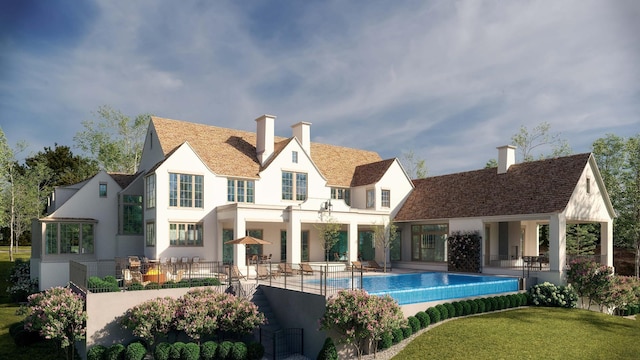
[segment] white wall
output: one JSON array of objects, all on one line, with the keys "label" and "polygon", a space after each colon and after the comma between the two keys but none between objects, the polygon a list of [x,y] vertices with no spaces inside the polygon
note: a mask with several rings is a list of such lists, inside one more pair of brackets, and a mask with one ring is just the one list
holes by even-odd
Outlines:
[{"label": "white wall", "polygon": [[[589,221],[595,222],[598,221],[611,221],[611,216],[603,199],[605,190],[599,186],[593,169],[590,162],[585,168],[579,179],[565,212],[567,219]],[[589,179],[589,186],[587,186],[587,179]],[[589,192],[586,191],[589,187]]]}]

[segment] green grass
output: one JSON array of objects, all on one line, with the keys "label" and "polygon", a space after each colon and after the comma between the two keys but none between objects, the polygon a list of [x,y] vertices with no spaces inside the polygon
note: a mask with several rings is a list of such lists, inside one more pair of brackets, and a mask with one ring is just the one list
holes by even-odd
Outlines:
[{"label": "green grass", "polygon": [[637,340],[637,336],[640,332],[640,321],[627,319],[584,310],[532,307],[453,320],[433,328],[417,337],[398,354],[394,359],[520,359],[628,359],[637,358],[640,353],[640,344]]},{"label": "green grass", "polygon": [[[19,307],[19,305],[12,303],[6,292],[8,285],[7,279],[9,272],[13,265],[9,260],[8,246],[0,246],[0,359],[25,360],[36,359],[51,360],[66,359],[65,355],[59,351],[55,343],[51,342],[44,342],[28,347],[17,347],[9,333],[9,327],[14,323],[21,321],[24,317],[16,315],[16,311]],[[30,258],[31,248],[21,246],[13,258],[27,260]]]}]

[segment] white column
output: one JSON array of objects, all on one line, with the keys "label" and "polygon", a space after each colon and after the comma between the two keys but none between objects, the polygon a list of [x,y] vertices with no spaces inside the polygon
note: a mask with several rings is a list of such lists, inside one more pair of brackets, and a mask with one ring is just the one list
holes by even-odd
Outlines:
[{"label": "white column", "polygon": [[564,213],[550,216],[549,229],[549,259],[550,271],[563,272],[566,262],[566,218]]},{"label": "white column", "polygon": [[614,266],[613,259],[613,226],[612,221],[601,222],[601,260],[604,265],[612,267]]},{"label": "white column", "polygon": [[[239,244],[241,245],[234,245],[234,264],[238,266],[241,269],[246,266],[246,245]],[[240,216],[236,215],[234,226],[234,239],[240,238],[246,235],[246,224],[244,218],[240,218]]]},{"label": "white column", "polygon": [[350,222],[348,225],[348,244],[349,262],[349,266],[352,261],[358,261],[358,226],[357,222]]},{"label": "white column", "polygon": [[301,262],[301,222],[299,214],[294,210],[292,209],[289,216],[289,221],[287,225],[287,251],[287,262],[296,264]]}]

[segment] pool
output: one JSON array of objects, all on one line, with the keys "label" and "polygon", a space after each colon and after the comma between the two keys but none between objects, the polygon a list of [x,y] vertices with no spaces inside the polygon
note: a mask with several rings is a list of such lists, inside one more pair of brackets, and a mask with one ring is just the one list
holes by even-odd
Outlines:
[{"label": "pool", "polygon": [[[438,272],[424,272],[422,273],[396,274],[362,277],[363,287],[371,295],[390,295],[401,305],[457,298],[460,298],[519,291],[519,278],[458,274]],[[352,288],[352,278],[342,278],[328,280],[328,284],[338,287],[347,288]],[[360,278],[356,277],[353,287],[360,288]]]}]

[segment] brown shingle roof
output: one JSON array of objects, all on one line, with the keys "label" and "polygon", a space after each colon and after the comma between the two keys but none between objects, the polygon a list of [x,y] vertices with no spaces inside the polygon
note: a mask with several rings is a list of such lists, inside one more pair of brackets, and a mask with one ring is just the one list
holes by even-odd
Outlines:
[{"label": "brown shingle roof", "polygon": [[590,157],[589,153],[512,165],[506,174],[497,174],[497,169],[493,168],[414,180],[415,188],[396,216],[395,221],[402,221],[473,217],[486,216],[513,215],[560,212],[564,210]]},{"label": "brown shingle roof", "polygon": [[[159,139],[162,150],[165,156],[177,147],[187,141],[210,169],[219,175],[257,178],[260,171],[260,164],[256,155],[256,133],[156,117],[152,117],[152,123]],[[380,161],[380,156],[374,152],[311,142],[311,158],[327,180],[330,186],[349,186],[357,166],[373,162]],[[288,142],[288,138],[274,137],[274,154],[278,153]]]},{"label": "brown shingle roof", "polygon": [[373,163],[362,165],[357,166],[351,183],[351,187],[363,186],[373,184],[379,181],[394,161],[394,159],[388,159]]},{"label": "brown shingle roof", "polygon": [[140,174],[139,172],[135,174],[112,173],[108,173],[112,178],[121,188],[122,189],[124,189],[132,183]]}]

